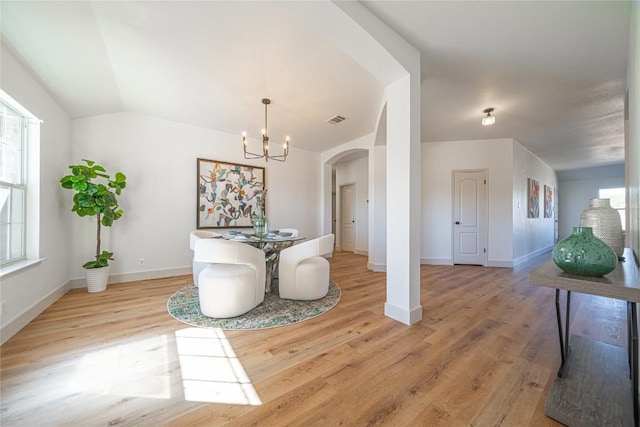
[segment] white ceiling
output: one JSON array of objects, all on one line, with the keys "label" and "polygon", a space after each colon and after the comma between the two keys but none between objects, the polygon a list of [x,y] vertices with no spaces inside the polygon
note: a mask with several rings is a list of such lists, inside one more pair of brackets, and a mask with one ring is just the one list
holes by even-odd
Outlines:
[{"label": "white ceiling", "polygon": [[[393,2],[365,2],[368,8],[422,52],[422,141],[465,140],[483,138],[514,137],[557,170],[622,162],[624,157],[624,103],[631,2],[535,1],[460,2],[452,1]],[[495,107],[496,125],[489,127],[478,126],[483,111],[486,107]]]},{"label": "white ceiling", "polygon": [[[236,134],[246,131],[250,137],[258,137],[265,117],[261,98],[269,97],[269,133],[274,141],[289,135],[293,146],[321,152],[374,131],[385,87],[351,58],[274,2],[190,1],[16,2],[4,1],[0,4],[2,39],[23,60],[73,118],[124,111],[141,113]],[[451,1],[365,1],[366,7],[422,52],[422,142],[495,138],[515,138],[557,170],[617,163],[624,161],[624,101],[631,2]],[[479,126],[483,109],[494,106],[497,123],[491,127]],[[326,124],[326,120],[339,113],[349,119],[337,125]]]}]

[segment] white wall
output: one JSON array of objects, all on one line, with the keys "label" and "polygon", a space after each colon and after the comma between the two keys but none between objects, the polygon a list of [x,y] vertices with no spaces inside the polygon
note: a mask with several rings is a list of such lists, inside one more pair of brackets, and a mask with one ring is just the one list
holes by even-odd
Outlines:
[{"label": "white wall", "polygon": [[[197,189],[196,184],[196,158],[202,158],[262,166],[266,166],[267,212],[272,228],[289,227],[298,228],[302,235],[312,238],[319,236],[320,167],[319,154],[291,147],[286,163],[244,160],[241,148],[241,137],[211,130],[132,113],[118,113],[74,120],[72,126],[74,162],[84,158],[95,160],[112,172],[121,171],[127,175],[127,186],[120,199],[125,215],[110,228],[103,228],[103,248],[115,252],[111,273],[110,282],[189,273],[192,255],[188,245],[189,232],[196,228]],[[71,278],[78,279],[83,277],[82,264],[93,255],[95,240],[95,225],[91,219],[74,217],[72,223],[74,245],[71,252]],[[145,260],[144,268],[137,265],[140,258]],[[84,283],[80,280],[73,285]]]},{"label": "white wall", "polygon": [[374,174],[370,173],[372,185],[370,189],[370,207],[371,216],[375,221],[370,221],[369,254],[368,268],[374,271],[386,271],[386,256],[387,242],[386,223],[387,219],[386,186],[386,145],[375,145],[373,149],[370,153],[370,164]]},{"label": "white wall", "polygon": [[625,149],[627,200],[627,221],[626,243],[634,252],[636,257],[640,257],[640,110],[639,106],[640,100],[640,84],[638,77],[640,70],[640,4],[636,1],[632,5],[629,46],[627,80],[627,99],[626,110],[627,116],[625,132],[626,136]]},{"label": "white wall", "polygon": [[633,2],[631,19],[627,76],[628,82],[628,122],[626,148],[626,162],[627,184],[629,195],[628,199],[629,205],[627,210],[629,223],[627,231],[627,244],[635,251],[636,256],[640,256],[640,104],[640,82],[638,78],[640,71],[640,4]]},{"label": "white wall", "polygon": [[[512,204],[513,214],[513,265],[517,265],[535,255],[543,252],[552,248],[554,244],[554,218],[544,218],[544,185],[550,186],[557,190],[558,186],[557,176],[553,169],[526,149],[518,142],[514,140],[513,147],[513,200]],[[528,178],[536,179],[539,184],[539,218],[527,218]]]},{"label": "white wall", "polygon": [[69,268],[68,254],[71,250],[70,227],[70,207],[64,204],[60,195],[59,179],[65,174],[71,151],[70,138],[70,121],[68,116],[49,94],[7,48],[2,44],[1,51],[0,72],[2,89],[40,119],[44,121],[40,129],[40,175],[39,213],[40,221],[39,256],[46,259],[39,264],[28,269],[3,277],[0,284],[0,299],[6,303],[1,320],[1,342],[4,342],[68,290]]},{"label": "white wall", "polygon": [[512,260],[511,204],[512,200],[512,161],[513,139],[496,139],[492,140],[458,141],[427,143],[422,143],[422,188],[421,193],[422,205],[421,262],[427,264],[452,264],[452,208],[452,171],[468,169],[488,169],[489,226],[488,231],[488,265],[501,265],[510,264]]},{"label": "white wall", "polygon": [[578,226],[582,211],[589,207],[590,200],[598,197],[598,190],[601,188],[616,188],[625,187],[624,164],[617,165],[579,169],[568,171],[562,171],[558,172],[559,186],[559,239],[563,239],[572,233],[573,227]]},{"label": "white wall", "polygon": [[339,246],[342,247],[342,224],[340,212],[342,208],[341,203],[341,186],[354,183],[356,194],[355,206],[356,210],[355,247],[354,253],[362,255],[367,255],[368,251],[368,222],[369,211],[368,206],[369,184],[368,165],[369,161],[368,156],[351,161],[341,162],[335,165],[336,177],[336,230]]}]

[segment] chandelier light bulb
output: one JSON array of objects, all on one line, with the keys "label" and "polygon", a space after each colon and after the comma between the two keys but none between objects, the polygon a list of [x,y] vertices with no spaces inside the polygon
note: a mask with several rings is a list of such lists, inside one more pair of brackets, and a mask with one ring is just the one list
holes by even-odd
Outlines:
[{"label": "chandelier light bulb", "polygon": [[495,116],[490,115],[492,114],[490,113],[494,111],[494,108],[488,108],[484,110],[485,115],[487,116],[483,117],[482,122],[481,122],[483,126],[489,126],[494,124],[495,122]]}]

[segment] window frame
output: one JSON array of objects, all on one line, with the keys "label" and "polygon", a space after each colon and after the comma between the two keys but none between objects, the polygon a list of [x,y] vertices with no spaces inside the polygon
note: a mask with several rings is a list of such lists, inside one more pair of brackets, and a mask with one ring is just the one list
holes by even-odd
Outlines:
[{"label": "window frame", "polygon": [[[21,231],[19,255],[13,256],[14,250],[11,240],[7,240],[7,260],[0,260],[0,277],[39,261],[37,247],[31,247],[34,243],[30,237],[31,229],[30,202],[34,196],[30,187],[31,173],[29,167],[33,166],[29,159],[32,154],[32,143],[39,144],[39,126],[41,121],[0,88],[0,103],[5,107],[20,117],[21,137],[20,158],[21,166],[19,183],[9,182],[0,180],[0,186],[10,192],[9,196],[10,201],[15,190],[22,193],[22,222],[23,226]],[[9,216],[7,225],[18,222]],[[36,225],[34,232],[38,232]],[[12,239],[9,235],[6,239]],[[32,140],[37,137],[38,141]]]},{"label": "window frame", "polygon": [[623,232],[627,231],[626,230],[626,187],[604,187],[598,189],[598,198],[603,199],[612,199],[607,194],[603,194],[603,192],[609,191],[613,190],[621,192],[624,197],[622,199],[623,205],[622,207],[610,206],[614,209],[619,212]]}]

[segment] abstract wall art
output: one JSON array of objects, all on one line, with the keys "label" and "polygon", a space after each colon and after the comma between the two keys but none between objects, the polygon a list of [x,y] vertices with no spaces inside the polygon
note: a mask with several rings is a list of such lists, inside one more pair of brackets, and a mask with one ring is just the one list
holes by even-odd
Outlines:
[{"label": "abstract wall art", "polygon": [[528,178],[528,211],[527,218],[539,218],[539,182],[532,178]]},{"label": "abstract wall art", "polygon": [[225,228],[252,227],[251,217],[260,205],[264,206],[265,188],[265,168],[198,158],[197,163],[197,228]]},{"label": "abstract wall art", "polygon": [[545,196],[544,203],[544,218],[553,218],[554,214],[554,191],[553,187],[544,184],[544,192]]}]

